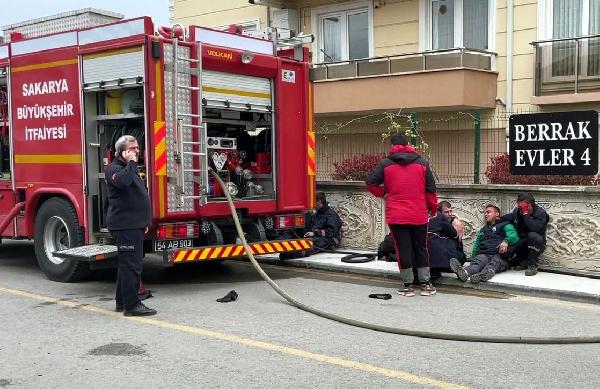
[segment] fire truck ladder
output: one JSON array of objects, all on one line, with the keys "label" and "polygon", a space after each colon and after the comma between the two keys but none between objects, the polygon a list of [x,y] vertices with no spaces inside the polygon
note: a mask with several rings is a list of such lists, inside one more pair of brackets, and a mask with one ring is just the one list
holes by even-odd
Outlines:
[{"label": "fire truck ladder", "polygon": [[[197,46],[197,59],[188,58],[180,56],[178,52],[178,38],[173,36],[172,82],[173,86],[172,102],[175,145],[176,185],[178,189],[178,197],[181,204],[187,199],[199,200],[201,205],[206,204],[206,198],[208,178],[207,160],[203,158],[207,155],[206,134],[206,127],[202,120],[202,105],[201,101],[202,79],[202,48],[199,42]],[[180,89],[189,90],[191,101],[197,101],[197,113],[180,110],[180,105],[178,101],[178,93]],[[186,178],[188,172],[193,174],[192,186],[199,183],[200,195],[186,193],[185,188],[190,182]],[[197,86],[187,85],[180,85],[179,80],[180,75],[191,76],[197,80]],[[184,140],[184,128],[192,128],[194,135],[191,140]],[[187,62],[189,66],[181,67],[177,64],[181,61]],[[186,150],[186,145],[192,146],[192,151]],[[184,123],[184,119],[190,119],[188,123]]]}]

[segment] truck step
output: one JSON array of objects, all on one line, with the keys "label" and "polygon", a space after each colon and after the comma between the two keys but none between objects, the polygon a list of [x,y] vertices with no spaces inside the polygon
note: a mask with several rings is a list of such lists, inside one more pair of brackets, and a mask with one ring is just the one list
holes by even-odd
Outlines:
[{"label": "truck step", "polygon": [[118,256],[118,252],[117,247],[113,245],[94,244],[92,245],[85,245],[55,252],[52,254],[56,257],[67,259],[89,261],[91,262],[96,261],[104,261],[102,260],[113,258]]}]

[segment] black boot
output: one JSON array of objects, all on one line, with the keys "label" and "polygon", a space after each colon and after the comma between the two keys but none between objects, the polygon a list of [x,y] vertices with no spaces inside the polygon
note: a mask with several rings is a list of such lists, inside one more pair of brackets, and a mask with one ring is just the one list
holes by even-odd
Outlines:
[{"label": "black boot", "polygon": [[127,310],[125,310],[124,315],[127,316],[149,316],[154,315],[158,312],[156,310],[146,307],[143,303],[139,302],[132,308]]}]

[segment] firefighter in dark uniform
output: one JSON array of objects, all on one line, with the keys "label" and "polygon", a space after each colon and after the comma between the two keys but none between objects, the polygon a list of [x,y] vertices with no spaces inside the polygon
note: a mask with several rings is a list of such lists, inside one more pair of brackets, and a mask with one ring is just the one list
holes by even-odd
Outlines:
[{"label": "firefighter in dark uniform", "polygon": [[342,225],[340,217],[328,204],[324,193],[318,192],[316,195],[315,207],[317,211],[313,214],[309,214],[305,215],[305,237],[313,238],[313,245],[315,247],[304,254],[307,256],[326,250],[334,249],[340,242],[340,232]]},{"label": "firefighter in dark uniform", "polygon": [[118,270],[116,290],[116,311],[124,311],[125,316],[147,316],[156,314],[156,310],[147,307],[140,301],[137,293],[141,277],[142,265],[144,252],[143,250],[144,236],[150,223],[150,203],[148,193],[143,181],[137,173],[137,163],[140,151],[136,138],[129,135],[124,135],[118,139],[115,145],[115,160],[106,168],[105,176],[108,192],[107,226],[116,243],[118,250]]}]

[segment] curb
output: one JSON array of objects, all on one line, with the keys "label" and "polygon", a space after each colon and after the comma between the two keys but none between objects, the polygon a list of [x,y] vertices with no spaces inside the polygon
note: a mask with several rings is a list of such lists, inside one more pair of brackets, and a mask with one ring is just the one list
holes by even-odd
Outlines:
[{"label": "curb", "polygon": [[[469,289],[514,294],[525,295],[534,297],[558,299],[579,302],[600,304],[600,295],[573,291],[544,288],[502,283],[490,281],[480,283],[475,285],[468,282],[464,283],[451,276],[444,275],[434,281],[434,285],[440,285],[458,287]],[[374,269],[358,267],[343,263],[338,260],[339,263],[326,263],[312,262],[306,259],[291,259],[283,262],[276,258],[266,257],[256,258],[261,263],[266,263],[277,266],[290,266],[300,268],[323,270],[332,272],[371,276],[378,277],[388,280],[396,280],[400,281],[399,273],[380,269]]]}]

